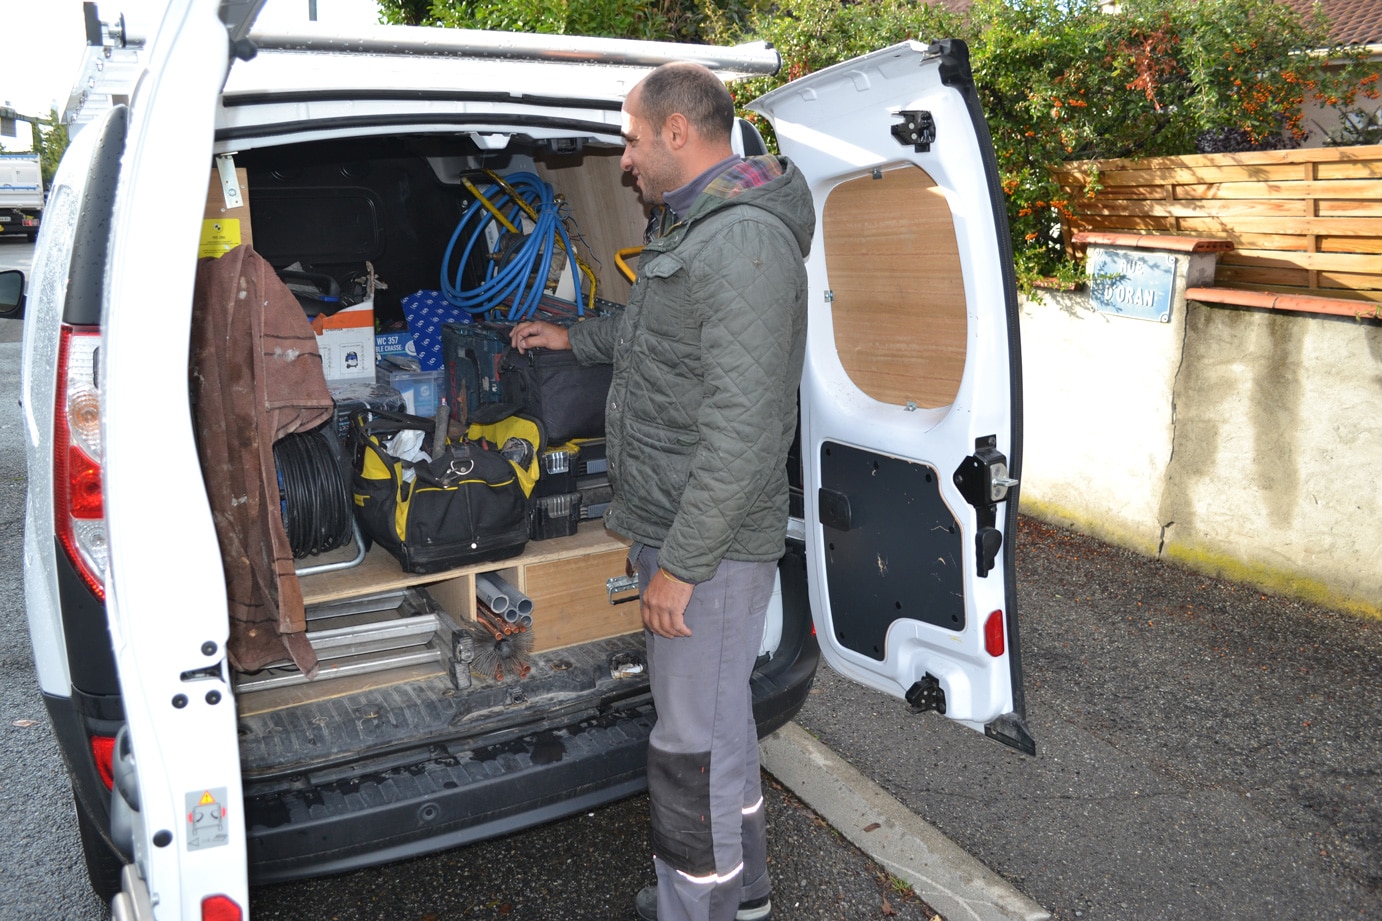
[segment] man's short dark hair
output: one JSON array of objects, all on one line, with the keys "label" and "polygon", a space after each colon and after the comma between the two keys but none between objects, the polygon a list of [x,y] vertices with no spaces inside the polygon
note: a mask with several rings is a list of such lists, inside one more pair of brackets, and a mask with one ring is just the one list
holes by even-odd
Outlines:
[{"label": "man's short dark hair", "polygon": [[674,62],[657,67],[641,83],[639,100],[646,120],[660,128],[672,114],[683,114],[701,135],[712,141],[728,140],[733,126],[735,114],[733,99],[722,81],[702,65],[686,62]]}]

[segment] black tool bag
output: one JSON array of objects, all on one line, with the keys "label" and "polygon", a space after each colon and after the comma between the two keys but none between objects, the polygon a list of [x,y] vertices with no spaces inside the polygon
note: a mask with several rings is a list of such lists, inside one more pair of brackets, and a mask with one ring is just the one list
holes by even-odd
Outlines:
[{"label": "black tool bag", "polygon": [[[354,452],[353,500],[362,532],[394,554],[406,572],[430,573],[472,563],[503,559],[521,553],[528,539],[527,498],[516,466],[498,452],[485,449],[475,441],[447,441],[431,450],[431,462],[405,460],[393,455],[386,446],[394,435],[409,429],[432,434],[436,427],[435,421],[407,414],[376,411],[371,419],[358,414],[351,423]],[[411,481],[404,473],[411,469]]]},{"label": "black tool bag", "polygon": [[528,349],[523,355],[511,348],[505,353],[501,366],[501,379],[504,390],[504,402],[541,421],[549,445],[558,445],[576,438],[597,438],[605,435],[605,405],[612,377],[612,366],[606,364],[582,366],[569,350]]}]

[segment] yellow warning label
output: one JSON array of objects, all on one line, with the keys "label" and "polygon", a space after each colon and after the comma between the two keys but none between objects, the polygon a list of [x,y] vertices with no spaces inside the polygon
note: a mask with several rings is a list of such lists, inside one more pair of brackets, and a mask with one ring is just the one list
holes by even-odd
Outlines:
[{"label": "yellow warning label", "polygon": [[218,257],[241,244],[241,231],[239,219],[232,218],[204,219],[200,239],[199,258]]},{"label": "yellow warning label", "polygon": [[204,793],[199,801],[198,805],[212,805],[216,802],[211,793],[208,791]]}]

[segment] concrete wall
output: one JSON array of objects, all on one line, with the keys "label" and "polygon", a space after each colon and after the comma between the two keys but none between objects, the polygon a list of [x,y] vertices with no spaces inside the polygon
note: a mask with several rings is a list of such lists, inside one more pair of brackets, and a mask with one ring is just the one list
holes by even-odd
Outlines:
[{"label": "concrete wall", "polygon": [[1382,617],[1382,323],[1179,303],[1166,324],[1095,312],[1086,295],[1045,292],[1042,302],[1025,302],[1022,315],[1025,430],[1022,509],[1027,514],[1083,531],[1131,549],[1339,608]]}]

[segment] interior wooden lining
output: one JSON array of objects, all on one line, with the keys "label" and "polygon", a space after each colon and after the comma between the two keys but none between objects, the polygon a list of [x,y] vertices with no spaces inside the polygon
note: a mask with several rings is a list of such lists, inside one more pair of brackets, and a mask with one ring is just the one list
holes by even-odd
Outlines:
[{"label": "interior wooden lining", "polygon": [[963,278],[953,220],[948,203],[924,169],[910,166],[883,172],[880,178],[864,177],[843,183],[831,191],[824,208],[823,227],[835,344],[848,377],[867,395],[882,402],[931,408],[952,404],[958,391],[966,356],[967,325]]},{"label": "interior wooden lining", "polygon": [[[599,149],[589,147],[577,157],[553,157],[536,162],[536,172],[552,185],[555,193],[565,197],[571,206],[571,212],[594,258],[587,260],[597,279],[597,295],[616,303],[626,303],[632,287],[619,272],[614,261],[614,253],[623,248],[641,245],[647,216],[632,180],[626,177],[620,165],[622,148]],[[585,249],[579,241],[572,241],[579,250]]]}]

